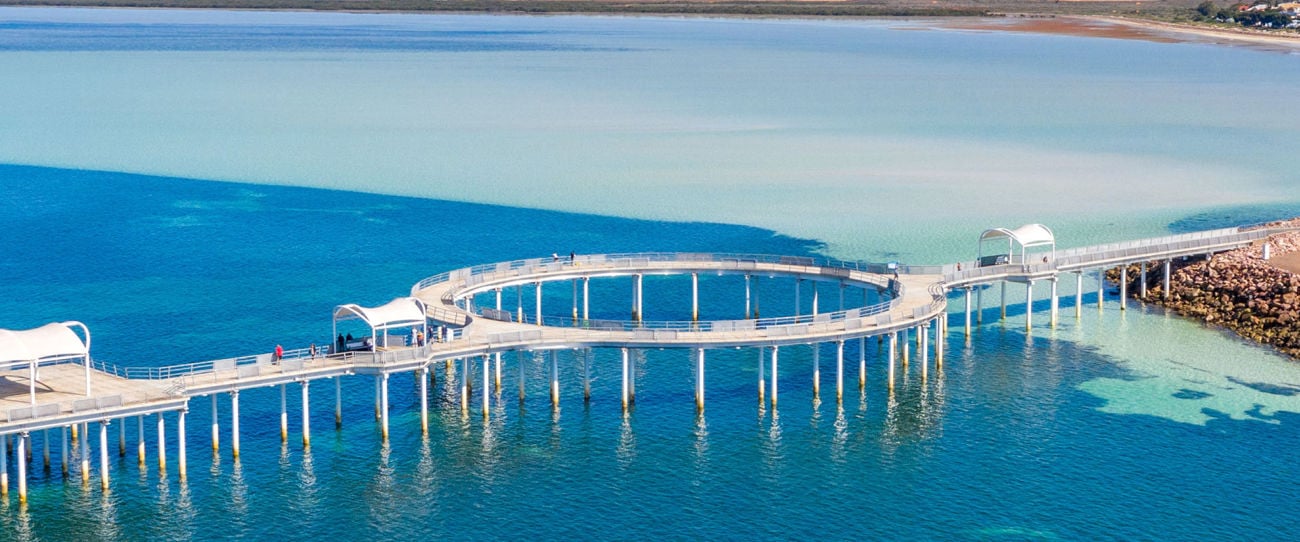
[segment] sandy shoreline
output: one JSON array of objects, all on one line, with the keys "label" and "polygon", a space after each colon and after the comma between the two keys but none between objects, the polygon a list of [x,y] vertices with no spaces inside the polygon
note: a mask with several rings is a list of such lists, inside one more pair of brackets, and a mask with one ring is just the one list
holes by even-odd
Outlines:
[{"label": "sandy shoreline", "polygon": [[1225,45],[1243,45],[1279,51],[1290,52],[1300,51],[1300,33],[1276,33],[1243,29],[1213,28],[1113,16],[1071,15],[1045,16],[1030,15],[999,18],[983,18],[974,20],[956,19],[943,19],[939,27],[950,29],[1004,32],[1020,32],[1148,41],[1166,43],[1201,43]]}]

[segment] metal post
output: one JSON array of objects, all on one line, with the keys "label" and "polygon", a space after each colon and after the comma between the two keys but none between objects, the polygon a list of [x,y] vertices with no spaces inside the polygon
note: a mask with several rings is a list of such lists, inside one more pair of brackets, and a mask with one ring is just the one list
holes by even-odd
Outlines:
[{"label": "metal post", "polygon": [[235,390],[230,393],[231,397],[231,406],[232,454],[234,459],[238,461],[239,455],[239,391]]},{"label": "metal post", "polygon": [[[381,380],[381,437],[384,442],[387,442],[389,437],[388,384],[389,374],[383,373]],[[468,377],[468,372],[465,376]]]},{"label": "metal post", "polygon": [[428,434],[428,379],[429,365],[421,366],[420,375],[420,386],[421,412],[421,434],[427,436]]},{"label": "metal post", "polygon": [[778,364],[779,346],[772,346],[771,367],[771,407],[775,410],[777,405],[778,391]]},{"label": "metal post", "polygon": [[286,386],[284,383],[279,386],[280,390],[280,434],[282,443],[287,442],[287,433],[288,429],[287,416]]},{"label": "metal post", "polygon": [[837,403],[842,403],[843,391],[843,372],[844,350],[844,342],[842,340],[837,342],[837,359],[836,382],[836,393]]},{"label": "metal post", "polygon": [[543,287],[542,282],[539,281],[534,283],[535,287],[535,325],[543,325],[542,310],[542,295]]},{"label": "metal post", "polygon": [[178,442],[177,446],[178,464],[178,479],[184,481],[187,476],[186,418],[188,408],[184,408],[178,411],[177,426],[177,436]]},{"label": "metal post", "polygon": [[583,277],[583,294],[582,292],[583,303],[582,320],[589,320],[589,302],[590,298],[589,293],[589,287],[590,277]]},{"label": "metal post", "polygon": [[702,412],[704,408],[705,386],[705,353],[703,348],[697,348],[696,381],[696,400],[697,412]]},{"label": "metal post", "polygon": [[302,433],[303,447],[306,448],[310,446],[310,427],[309,404],[309,387],[310,381],[304,379],[301,384],[302,414]]},{"label": "metal post", "polygon": [[160,477],[165,476],[166,470],[165,437],[165,421],[163,412],[157,413],[157,443],[158,453],[159,471]]}]

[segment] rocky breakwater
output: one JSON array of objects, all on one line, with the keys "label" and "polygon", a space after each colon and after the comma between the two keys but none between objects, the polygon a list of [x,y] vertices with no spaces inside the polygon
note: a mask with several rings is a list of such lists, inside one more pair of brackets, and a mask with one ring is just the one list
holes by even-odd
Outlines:
[{"label": "rocky breakwater", "polygon": [[[1244,338],[1272,346],[1294,358],[1300,359],[1300,275],[1275,263],[1280,260],[1293,260],[1300,251],[1300,231],[1272,235],[1267,241],[1271,259],[1263,259],[1265,240],[1248,247],[1215,255],[1208,260],[1197,258],[1174,262],[1169,295],[1165,296],[1161,285],[1163,270],[1157,261],[1148,266],[1146,297],[1139,296],[1137,285],[1140,280],[1140,265],[1130,266],[1128,291],[1142,301],[1164,305],[1180,314],[1230,329]],[[1110,270],[1107,275],[1111,282],[1118,283],[1118,270]],[[1300,218],[1280,224],[1300,227]]]}]

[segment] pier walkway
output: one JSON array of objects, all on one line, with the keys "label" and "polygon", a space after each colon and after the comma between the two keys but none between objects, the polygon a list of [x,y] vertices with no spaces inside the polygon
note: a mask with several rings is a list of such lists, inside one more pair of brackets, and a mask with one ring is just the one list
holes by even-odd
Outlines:
[{"label": "pier walkway", "polygon": [[[888,343],[888,382],[892,389],[895,358],[907,361],[912,335],[923,372],[930,357],[942,364],[951,292],[965,293],[965,332],[971,328],[971,295],[998,283],[1002,286],[1002,311],[1005,316],[1007,283],[1025,283],[1031,310],[1035,282],[1051,282],[1052,322],[1057,321],[1056,283],[1062,274],[1076,275],[1076,311],[1082,304],[1082,274],[1097,269],[1099,302],[1103,291],[1100,271],[1136,263],[1163,262],[1166,293],[1170,262],[1177,258],[1201,256],[1254,244],[1280,230],[1233,228],[1029,255],[1012,251],[991,262],[971,261],[938,266],[873,264],[801,257],[698,253],[650,253],[570,256],[504,262],[449,271],[420,281],[410,290],[430,322],[441,329],[440,339],[419,345],[327,354],[291,349],[279,361],[266,354],[164,367],[123,368],[92,361],[88,351],[80,362],[43,363],[0,360],[0,469],[0,492],[8,492],[7,451],[13,441],[19,457],[32,446],[32,434],[43,434],[46,462],[50,448],[48,429],[61,430],[65,472],[69,431],[81,434],[81,475],[88,481],[90,424],[98,423],[101,483],[108,488],[108,425],[119,420],[119,454],[126,454],[126,420],[134,416],[142,436],[145,415],[157,415],[162,460],[163,413],[177,413],[178,441],[184,442],[184,417],[194,399],[208,396],[213,410],[212,443],[215,451],[220,440],[216,417],[219,395],[229,395],[231,412],[230,445],[236,458],[239,450],[238,394],[242,389],[281,387],[281,436],[286,438],[285,385],[301,385],[304,445],[310,444],[308,385],[317,380],[334,380],[336,420],[341,419],[340,377],[372,374],[376,385],[376,413],[388,438],[387,382],[390,374],[415,371],[421,375],[422,429],[427,431],[427,381],[432,363],[463,363],[461,409],[470,408],[470,359],[482,359],[482,413],[489,416],[489,378],[500,388],[502,352],[618,348],[623,352],[622,400],[625,411],[635,392],[635,377],[628,370],[628,349],[666,348],[690,350],[695,364],[696,406],[703,410],[705,353],[709,349],[748,347],[770,350],[770,389],[760,355],[758,393],[777,405],[778,350],[785,345],[837,343],[836,396],[842,397],[844,342],[876,337]],[[811,313],[759,319],[757,295],[751,295],[752,280],[793,280],[798,308],[804,281],[838,286],[838,310],[820,313],[817,287],[812,287]],[[690,276],[692,297],[690,318],[674,321],[645,321],[642,279],[648,275]],[[743,275],[745,282],[742,319],[700,320],[698,295],[698,275]],[[628,320],[590,319],[589,281],[620,279],[629,283]],[[573,294],[567,317],[543,306],[542,284],[571,283]],[[551,355],[551,401],[558,403],[558,365]],[[845,308],[845,289],[862,291],[862,303]],[[20,500],[25,499],[25,461],[17,458]],[[185,476],[185,446],[177,446],[180,476]],[[501,297],[512,290],[517,300],[507,311]],[[535,291],[529,309],[524,302],[524,287]],[[859,387],[865,384],[865,360],[860,359]],[[475,304],[485,298],[492,300],[486,308]],[[584,395],[589,394],[584,368]]]}]

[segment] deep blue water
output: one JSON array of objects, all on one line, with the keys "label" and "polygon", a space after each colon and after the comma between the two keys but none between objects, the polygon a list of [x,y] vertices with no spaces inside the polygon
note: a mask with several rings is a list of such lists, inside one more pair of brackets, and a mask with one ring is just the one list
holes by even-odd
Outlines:
[{"label": "deep blue water", "polygon": [[[780,410],[759,409],[755,396],[755,350],[709,351],[706,414],[695,416],[688,353],[668,350],[644,353],[635,410],[626,420],[619,415],[616,351],[596,351],[592,402],[584,406],[574,360],[564,353],[561,408],[553,413],[546,399],[541,362],[526,358],[528,400],[517,403],[517,357],[508,354],[503,392],[486,427],[477,413],[461,418],[452,376],[439,368],[430,436],[419,436],[417,388],[408,374],[392,377],[392,440],[381,447],[371,408],[371,382],[362,376],[344,379],[344,425],[334,430],[329,382],[313,384],[313,448],[305,454],[298,443],[298,389],[290,388],[290,444],[277,439],[278,393],[273,388],[242,393],[243,450],[241,462],[209,454],[207,400],[193,402],[188,426],[189,482],[176,481],[174,446],[165,480],[155,470],[153,420],[147,424],[148,468],[137,467],[133,452],[113,462],[113,490],[107,494],[35,469],[30,506],[21,511],[12,493],[0,510],[0,538],[18,540],[360,539],[760,538],[1030,540],[1075,539],[1286,539],[1299,509],[1292,487],[1300,472],[1292,457],[1300,439],[1290,412],[1261,416],[1275,424],[1216,417],[1203,427],[1149,416],[1107,414],[1078,384],[1099,377],[1138,378],[1094,349],[986,323],[966,346],[955,332],[944,368],[923,380],[915,363],[888,393],[878,345],[868,342],[869,380],[862,396],[855,389],[857,345],[849,345],[849,390],[842,412],[833,401],[833,350],[821,352],[823,403],[814,407],[810,391],[812,347],[782,348]],[[80,319],[92,328],[95,358],[119,364],[158,365],[263,351],[276,342],[297,345],[328,332],[330,309],[340,302],[375,304],[403,294],[423,276],[467,265],[557,253],[665,250],[809,254],[818,244],[748,227],[644,221],[309,189],[254,186],[98,172],[5,166],[0,167],[0,218],[5,256],[0,262],[0,328],[28,328],[53,320]],[[702,291],[706,310],[727,311],[736,293],[717,279]],[[683,293],[665,284],[648,302],[681,303]],[[1115,320],[1116,311],[1085,311],[1085,326]],[[565,315],[569,294],[556,290],[546,301]],[[228,403],[222,398],[223,447],[229,443]],[[790,301],[772,290],[771,310]],[[134,423],[127,444],[134,451]]]}]

